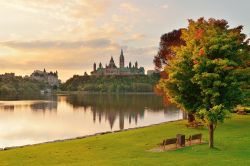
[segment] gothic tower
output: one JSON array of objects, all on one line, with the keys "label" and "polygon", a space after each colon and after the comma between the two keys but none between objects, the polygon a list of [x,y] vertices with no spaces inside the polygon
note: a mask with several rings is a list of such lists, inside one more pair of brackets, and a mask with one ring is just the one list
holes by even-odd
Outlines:
[{"label": "gothic tower", "polygon": [[124,59],[123,50],[121,48],[120,61],[120,68],[124,68],[125,64],[124,66]]},{"label": "gothic tower", "polygon": [[94,63],[93,66],[93,71],[96,71],[96,63]]},{"label": "gothic tower", "polygon": [[113,57],[111,57],[109,65],[109,68],[117,68],[114,61]]}]

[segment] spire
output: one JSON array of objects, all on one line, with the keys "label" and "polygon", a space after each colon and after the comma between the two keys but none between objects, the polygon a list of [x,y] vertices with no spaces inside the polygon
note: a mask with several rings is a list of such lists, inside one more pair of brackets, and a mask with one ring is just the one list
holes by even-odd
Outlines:
[{"label": "spire", "polygon": [[129,62],[129,68],[133,67],[132,66],[131,62]]},{"label": "spire", "polygon": [[121,49],[120,60],[120,68],[124,68],[125,64],[124,60],[123,49]]},{"label": "spire", "polygon": [[110,63],[114,63],[113,55],[112,57],[111,55]]},{"label": "spire", "polygon": [[121,49],[121,55],[119,56],[123,56],[123,49]]},{"label": "spire", "polygon": [[99,68],[102,68],[102,63],[100,61],[99,66]]},{"label": "spire", "polygon": [[96,63],[94,63],[93,66],[93,71],[96,71]]},{"label": "spire", "polygon": [[116,67],[113,57],[111,55],[110,63],[109,64],[109,68],[116,68]]}]

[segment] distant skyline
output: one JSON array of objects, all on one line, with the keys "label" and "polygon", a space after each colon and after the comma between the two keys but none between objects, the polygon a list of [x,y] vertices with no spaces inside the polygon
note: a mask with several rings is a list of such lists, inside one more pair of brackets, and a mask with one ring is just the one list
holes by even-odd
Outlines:
[{"label": "distant skyline", "polygon": [[250,37],[250,0],[244,0],[160,0],[86,0],[13,0],[9,1],[0,1],[0,65],[1,67],[0,74],[7,72],[14,72],[18,75],[29,75],[36,69],[42,70],[45,68],[50,71],[58,71],[60,79],[64,81],[75,74],[83,75],[86,70],[89,74],[92,70],[94,62],[107,62],[112,55],[117,62],[120,54],[120,49],[124,49],[125,59],[126,66],[130,60],[134,63],[136,61],[147,70],[154,68],[153,62],[153,57],[157,53],[160,37],[163,34],[176,29],[187,26],[187,19],[196,19],[200,17],[222,19],[226,19],[231,27],[242,25],[244,26],[244,32]]}]

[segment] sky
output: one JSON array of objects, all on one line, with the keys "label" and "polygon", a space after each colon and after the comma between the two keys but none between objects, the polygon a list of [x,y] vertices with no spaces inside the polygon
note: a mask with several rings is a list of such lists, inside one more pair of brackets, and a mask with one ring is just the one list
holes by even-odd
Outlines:
[{"label": "sky", "polygon": [[140,0],[38,0],[0,0],[0,73],[13,72],[17,75],[29,75],[36,69],[43,70],[45,67],[47,71],[58,71],[60,80],[64,81],[76,74],[83,75],[85,71],[88,73],[92,70],[94,62],[99,63],[100,61],[104,65],[109,62],[112,55],[117,65],[121,48],[124,50],[125,60],[125,66],[130,62],[138,61],[139,66],[145,67],[145,70],[154,69],[153,58],[157,53],[160,37],[163,34],[179,28],[187,27],[187,19],[196,19],[200,17],[222,19],[227,19],[231,28],[240,25],[244,25],[244,33],[250,36],[250,0]]}]

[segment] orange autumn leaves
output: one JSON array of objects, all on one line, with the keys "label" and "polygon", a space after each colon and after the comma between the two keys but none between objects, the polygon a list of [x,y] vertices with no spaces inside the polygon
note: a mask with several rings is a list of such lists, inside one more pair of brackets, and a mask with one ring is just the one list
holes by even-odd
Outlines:
[{"label": "orange autumn leaves", "polygon": [[[204,48],[201,48],[199,51],[198,56],[204,56],[205,55],[205,51]],[[194,63],[195,65],[199,63],[195,58],[193,61],[193,65]]]},{"label": "orange autumn leaves", "polygon": [[[197,40],[201,39],[204,33],[204,30],[200,28],[198,29],[197,29],[195,33],[194,38]],[[205,55],[205,51],[204,48],[201,48],[199,51],[198,56],[204,56]],[[193,65],[194,63],[195,65],[199,63],[195,58],[193,61]]]},{"label": "orange autumn leaves", "polygon": [[[164,103],[167,104],[171,103],[170,100],[170,98],[165,95],[164,94],[162,87],[158,86],[156,86],[155,89],[156,94],[164,96]],[[193,64],[195,65],[199,64],[199,57],[204,56],[205,56],[206,53],[204,48],[200,48],[197,53],[197,55],[195,59],[193,59]],[[196,40],[200,40],[203,36],[205,32],[204,29],[200,28],[198,28],[194,33],[193,39]],[[160,72],[160,76],[162,81],[170,79],[169,78],[169,73],[165,70],[164,70]],[[171,56],[166,57],[166,59],[171,60],[175,59],[175,52],[170,48],[175,48],[168,45],[171,50],[171,51],[174,56],[169,57]],[[180,44],[179,47],[183,45],[184,44]],[[175,47],[178,47],[178,45],[175,45]],[[165,55],[169,55],[169,52],[168,54]],[[182,30],[186,31],[183,29],[182,29]],[[162,51],[164,51],[163,49]],[[181,36],[180,37],[181,39]]]},{"label": "orange autumn leaves", "polygon": [[201,38],[202,38],[204,31],[204,30],[200,28],[196,30],[194,38],[198,40]]}]

